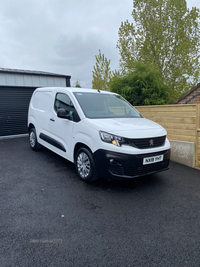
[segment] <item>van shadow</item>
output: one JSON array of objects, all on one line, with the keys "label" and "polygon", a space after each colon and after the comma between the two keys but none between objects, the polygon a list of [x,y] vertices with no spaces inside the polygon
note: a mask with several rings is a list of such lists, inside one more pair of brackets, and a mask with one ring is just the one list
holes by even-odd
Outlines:
[{"label": "van shadow", "polygon": [[108,190],[123,191],[131,190],[131,191],[135,189],[143,191],[144,190],[148,190],[153,187],[153,188],[160,187],[164,186],[166,181],[164,178],[165,176],[162,175],[162,173],[163,172],[150,175],[140,177],[136,178],[117,180],[110,180],[110,181],[106,179],[100,178],[96,181],[91,183],[86,183],[82,181],[81,180],[76,173],[75,166],[73,163],[60,156],[44,147],[43,148],[42,146],[41,151],[44,155],[48,163],[52,164],[56,169],[57,172],[66,172],[67,175],[68,170],[71,174],[71,177],[73,177],[74,181],[84,185],[85,190],[93,190],[97,191],[102,190]]},{"label": "van shadow", "polygon": [[158,174],[154,174],[135,178],[119,180],[113,180],[109,181],[105,179],[99,179],[93,183],[91,184],[87,184],[86,186],[90,188],[92,190],[97,190],[101,188],[101,189],[106,190],[113,190],[122,192],[123,191],[133,191],[137,188],[137,192],[140,191],[149,190],[150,188],[163,187],[165,183],[165,181],[162,177],[160,173],[156,173]]}]

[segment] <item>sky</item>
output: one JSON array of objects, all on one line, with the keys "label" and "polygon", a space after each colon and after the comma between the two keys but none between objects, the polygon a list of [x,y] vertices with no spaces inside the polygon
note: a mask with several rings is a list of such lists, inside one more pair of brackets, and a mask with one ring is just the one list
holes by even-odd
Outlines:
[{"label": "sky", "polygon": [[[0,68],[4,68],[43,71],[67,75],[71,75],[71,86],[75,86],[77,79],[82,87],[92,88],[92,71],[96,61],[94,56],[99,54],[99,49],[111,62],[110,66],[112,71],[119,68],[119,52],[116,46],[118,38],[118,31],[122,21],[129,20],[129,23],[133,21],[131,15],[133,5],[132,0],[97,0],[95,1],[89,0],[0,0]],[[187,4],[189,9],[194,6],[200,8],[200,0],[187,0]]]}]

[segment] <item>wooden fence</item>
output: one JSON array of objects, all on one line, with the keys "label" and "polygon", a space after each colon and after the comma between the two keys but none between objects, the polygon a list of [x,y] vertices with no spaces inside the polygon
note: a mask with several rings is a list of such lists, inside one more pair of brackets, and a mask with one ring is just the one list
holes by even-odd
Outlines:
[{"label": "wooden fence", "polygon": [[163,126],[167,131],[167,135],[168,139],[172,140],[187,141],[195,143],[195,165],[200,167],[200,104],[187,105],[182,105],[148,106],[137,106],[135,107],[144,117],[156,122]]},{"label": "wooden fence", "polygon": [[199,128],[197,132],[198,134],[197,135],[197,139],[198,143],[197,144],[197,162],[198,163],[195,165],[200,167],[200,130]]}]

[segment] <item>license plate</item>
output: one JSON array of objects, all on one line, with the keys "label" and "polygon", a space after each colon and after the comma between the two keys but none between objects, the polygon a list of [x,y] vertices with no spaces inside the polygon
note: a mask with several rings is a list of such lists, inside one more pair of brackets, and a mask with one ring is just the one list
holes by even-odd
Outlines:
[{"label": "license plate", "polygon": [[157,156],[145,158],[143,160],[143,165],[150,164],[163,161],[163,155],[159,155]]}]

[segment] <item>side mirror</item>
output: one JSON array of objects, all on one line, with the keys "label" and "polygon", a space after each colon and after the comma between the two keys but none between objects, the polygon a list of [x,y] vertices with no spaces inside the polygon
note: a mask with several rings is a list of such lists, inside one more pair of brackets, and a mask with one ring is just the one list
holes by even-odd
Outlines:
[{"label": "side mirror", "polygon": [[71,114],[67,114],[66,110],[63,108],[59,108],[57,112],[57,117],[64,119],[72,120],[72,115]]}]

